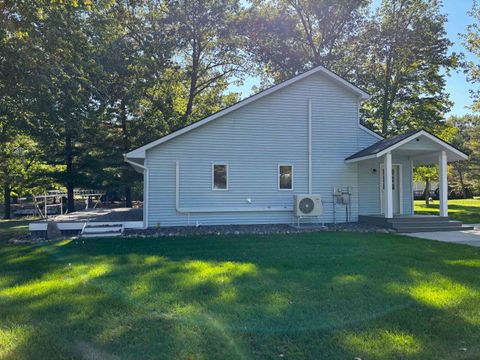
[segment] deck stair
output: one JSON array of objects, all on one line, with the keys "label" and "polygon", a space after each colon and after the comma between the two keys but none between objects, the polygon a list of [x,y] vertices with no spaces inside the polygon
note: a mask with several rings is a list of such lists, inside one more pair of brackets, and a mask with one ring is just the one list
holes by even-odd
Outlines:
[{"label": "deck stair", "polygon": [[367,223],[378,226],[388,228],[400,233],[425,232],[471,230],[474,228],[470,226],[465,226],[459,221],[450,220],[449,217],[414,215],[416,216],[396,216],[390,219],[387,219],[379,215],[377,216],[359,216],[359,222]]},{"label": "deck stair", "polygon": [[108,223],[103,223],[87,222],[82,229],[80,236],[83,238],[100,237],[111,237],[122,236],[124,231],[124,224]]}]

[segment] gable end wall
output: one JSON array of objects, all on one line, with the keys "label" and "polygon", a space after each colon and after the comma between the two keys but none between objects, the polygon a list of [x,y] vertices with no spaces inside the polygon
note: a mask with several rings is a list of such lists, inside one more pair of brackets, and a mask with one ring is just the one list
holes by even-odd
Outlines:
[{"label": "gable end wall", "polygon": [[[149,203],[148,226],[180,226],[201,224],[206,225],[220,224],[293,223],[293,212],[236,212],[179,214],[175,209],[175,161],[180,162],[180,204],[181,208],[293,206],[293,195],[308,193],[307,99],[312,98],[312,163],[313,193],[321,195],[325,203],[321,222],[333,222],[332,199],[332,186],[349,186],[353,189],[351,221],[356,221],[358,216],[358,185],[357,164],[345,164],[344,159],[372,142],[379,140],[358,127],[358,109],[359,99],[347,90],[319,74],[315,74],[213,121],[147,151],[146,163],[149,169]],[[229,189],[225,191],[212,191],[211,162],[229,163]],[[292,164],[294,168],[294,191],[278,190],[277,170],[279,164]],[[337,221],[345,221],[345,208],[337,206]]]}]

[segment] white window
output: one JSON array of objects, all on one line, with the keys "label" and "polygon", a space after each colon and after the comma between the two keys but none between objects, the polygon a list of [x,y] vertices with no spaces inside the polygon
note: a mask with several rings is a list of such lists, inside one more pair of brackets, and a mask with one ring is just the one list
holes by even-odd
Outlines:
[{"label": "white window", "polygon": [[280,164],[278,167],[278,186],[279,190],[292,190],[293,188],[293,165],[287,164]]},{"label": "white window", "polygon": [[212,163],[212,189],[215,190],[228,190],[228,166],[229,165],[225,164],[214,163],[213,165]]}]

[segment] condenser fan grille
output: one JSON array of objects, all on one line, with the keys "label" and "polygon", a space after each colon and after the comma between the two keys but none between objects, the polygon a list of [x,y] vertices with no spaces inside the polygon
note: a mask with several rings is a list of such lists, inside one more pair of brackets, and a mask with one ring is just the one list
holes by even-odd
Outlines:
[{"label": "condenser fan grille", "polygon": [[299,203],[299,209],[300,209],[302,213],[307,214],[311,213],[314,209],[315,205],[313,200],[310,198],[303,198]]}]

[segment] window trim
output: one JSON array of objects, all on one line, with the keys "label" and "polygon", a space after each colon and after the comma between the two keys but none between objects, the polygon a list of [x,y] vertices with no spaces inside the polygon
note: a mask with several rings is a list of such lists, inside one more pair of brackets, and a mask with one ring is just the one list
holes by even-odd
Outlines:
[{"label": "window trim", "polygon": [[[277,189],[280,191],[293,191],[294,189],[294,165],[290,163],[280,163],[278,164],[277,173]],[[283,188],[283,190],[280,186],[280,168],[283,166],[287,166],[291,167],[291,173],[292,175],[291,180],[291,188]]]},{"label": "window trim", "polygon": [[[212,191],[228,191],[229,189],[229,164],[226,162],[212,162],[211,165],[211,187]],[[226,168],[226,187],[225,189],[215,188],[214,175],[214,167],[216,166],[225,166]]]}]

